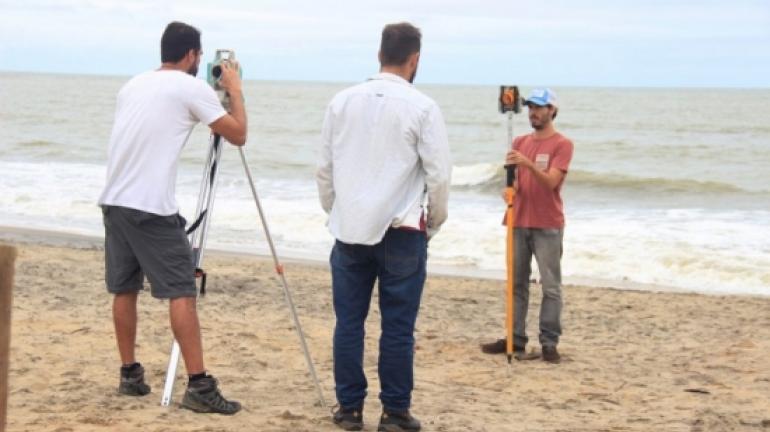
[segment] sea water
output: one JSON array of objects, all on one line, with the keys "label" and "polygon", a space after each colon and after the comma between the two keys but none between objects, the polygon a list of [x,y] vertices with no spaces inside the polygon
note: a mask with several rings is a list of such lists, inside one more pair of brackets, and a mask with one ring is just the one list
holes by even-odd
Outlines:
[{"label": "sea water", "polygon": [[[770,124],[766,119],[770,101],[769,89],[690,89],[556,88],[561,105],[555,124],[559,131],[573,140],[576,150],[562,191],[566,216],[563,265],[563,282],[609,286],[770,295]],[[0,73],[0,225],[103,236],[101,214],[96,202],[104,185],[107,146],[113,119],[116,93],[129,77],[117,77]],[[314,175],[324,111],[331,96],[352,83],[318,83],[245,81],[244,91],[249,119],[249,140],[245,149],[276,246],[280,255],[326,261],[333,241],[325,227],[326,217],[318,201]],[[508,117],[497,112],[497,86],[421,85],[416,86],[438,102],[446,120],[453,159],[453,172],[448,221],[429,245],[429,262],[434,271],[505,278],[505,229],[501,224],[505,206],[501,196],[504,180],[503,159],[508,146]],[[228,145],[224,150],[207,247],[240,252],[268,254],[265,238],[237,151]],[[177,197],[182,215],[192,220],[209,143],[209,130],[198,125],[183,152],[178,175]],[[525,112],[513,117],[513,135],[532,132]]]}]

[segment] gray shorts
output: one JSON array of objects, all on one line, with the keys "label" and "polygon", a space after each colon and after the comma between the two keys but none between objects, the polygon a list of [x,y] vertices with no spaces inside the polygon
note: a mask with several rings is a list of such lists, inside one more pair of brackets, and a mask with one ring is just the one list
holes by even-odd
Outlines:
[{"label": "gray shorts", "polygon": [[115,206],[102,206],[105,235],[105,279],[108,292],[115,294],[137,292],[143,289],[144,275],[151,284],[151,295],[156,298],[168,298],[193,297],[197,295],[195,281],[193,256],[185,231],[185,220],[179,215],[162,216],[133,209]]}]

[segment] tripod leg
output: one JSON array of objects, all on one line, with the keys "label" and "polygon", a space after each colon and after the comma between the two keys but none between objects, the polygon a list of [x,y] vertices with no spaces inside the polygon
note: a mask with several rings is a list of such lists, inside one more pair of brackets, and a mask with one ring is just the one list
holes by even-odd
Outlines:
[{"label": "tripod leg", "polygon": [[161,403],[162,406],[170,406],[171,398],[175,381],[175,377],[180,355],[180,347],[177,341],[173,340],[172,348],[169,360]]},{"label": "tripod leg", "polygon": [[245,155],[243,147],[239,147],[239,152],[248,180],[251,191],[256,204],[266,237],[274,262],[276,271],[279,275],[282,282],[285,298],[291,314],[294,324],[305,358],[309,372],[314,382],[318,395],[319,404],[323,407],[327,407],[319,381],[306,342],[284,274],[283,267],[280,263],[272,240],[264,213],[260,202],[257,193]]},{"label": "tripod leg", "polygon": [[[190,243],[192,248],[195,267],[200,268],[202,263],[205,244],[207,238],[208,226],[211,218],[220,162],[223,141],[220,135],[213,134],[200,188],[195,221],[192,225],[197,226],[190,234]],[[170,405],[181,350],[178,342],[174,339],[167,369],[161,403],[162,407]]]}]

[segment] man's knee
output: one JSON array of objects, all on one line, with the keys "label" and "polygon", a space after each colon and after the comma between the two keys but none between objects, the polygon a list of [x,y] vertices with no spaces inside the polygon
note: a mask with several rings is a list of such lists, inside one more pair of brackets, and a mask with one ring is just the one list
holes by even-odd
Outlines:
[{"label": "man's knee", "polygon": [[169,299],[169,308],[172,313],[178,312],[183,313],[196,313],[197,298],[194,296],[183,296]]},{"label": "man's knee", "polygon": [[544,273],[541,280],[543,297],[551,299],[561,299],[562,291],[562,286],[559,278],[558,278],[553,275],[549,275]]}]

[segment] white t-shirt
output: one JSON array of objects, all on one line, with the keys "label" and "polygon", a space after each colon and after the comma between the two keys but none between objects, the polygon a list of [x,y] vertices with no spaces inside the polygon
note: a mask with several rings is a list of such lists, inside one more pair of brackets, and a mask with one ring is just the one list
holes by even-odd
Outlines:
[{"label": "white t-shirt", "polygon": [[194,126],[200,122],[209,125],[226,114],[214,90],[203,81],[181,71],[167,70],[156,70],[137,75],[125,84],[118,93],[115,118],[109,145],[106,185],[99,199],[99,204],[126,207],[160,215],[171,215],[178,212],[175,194],[178,161],[182,149]]}]

